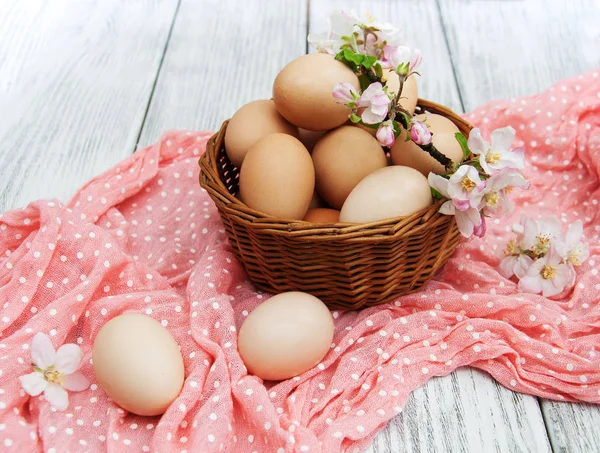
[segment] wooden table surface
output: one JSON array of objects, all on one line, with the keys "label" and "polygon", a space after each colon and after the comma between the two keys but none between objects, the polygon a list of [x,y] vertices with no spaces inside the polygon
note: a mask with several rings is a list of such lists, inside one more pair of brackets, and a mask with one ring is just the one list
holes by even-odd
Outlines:
[{"label": "wooden table surface", "polygon": [[[83,182],[120,161],[139,147],[153,143],[166,129],[214,130],[243,103],[270,96],[273,78],[287,62],[307,51],[306,34],[312,30],[322,30],[329,12],[335,8],[353,9],[386,19],[404,29],[406,39],[422,49],[424,56],[419,94],[463,113],[490,100],[537,93],[559,80],[600,66],[600,0],[346,0],[342,1],[300,0],[0,0],[0,212],[25,205],[36,198],[56,197],[66,201]],[[554,402],[515,393],[496,384],[489,376],[471,369],[461,369],[444,378],[435,378],[413,393],[405,409],[377,437],[369,452],[600,452],[600,407]]]}]

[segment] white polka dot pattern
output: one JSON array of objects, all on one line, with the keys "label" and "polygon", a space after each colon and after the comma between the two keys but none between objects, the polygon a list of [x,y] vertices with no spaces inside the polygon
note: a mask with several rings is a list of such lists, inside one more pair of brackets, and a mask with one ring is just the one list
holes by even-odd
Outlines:
[{"label": "white polka dot pattern", "polygon": [[[457,367],[474,364],[511,389],[547,398],[600,402],[600,358],[596,331],[600,321],[598,264],[600,144],[600,80],[595,72],[560,83],[542,95],[491,103],[466,116],[486,134],[508,124],[517,130],[517,139],[527,147],[527,175],[533,182],[532,190],[514,193],[516,204],[530,215],[553,211],[566,222],[582,219],[591,257],[578,273],[578,285],[560,301],[517,293],[515,281],[503,279],[496,269],[514,218],[491,222],[484,242],[477,239],[462,243],[448,265],[425,290],[361,312],[333,312],[337,330],[328,355],[311,371],[290,380],[266,386],[246,370],[237,353],[237,330],[247,315],[268,296],[255,291],[232,254],[213,203],[198,184],[198,160],[210,133],[173,132],[88,183],[67,206],[57,201],[39,201],[0,217],[0,300],[2,304],[0,348],[0,445],[22,452],[44,447],[47,451],[247,451],[336,451],[366,447],[381,424],[401,411],[410,391],[434,376],[445,375]],[[157,320],[174,335],[181,347],[187,377],[181,394],[163,418],[146,418],[130,415],[112,403],[94,381],[91,363],[91,344],[101,325],[123,311],[141,312]],[[70,342],[80,345],[85,355],[81,371],[92,380],[89,390],[71,394],[69,409],[55,413],[41,397],[30,398],[20,391],[17,377],[30,371],[30,340],[38,330],[48,334],[56,346]]]}]

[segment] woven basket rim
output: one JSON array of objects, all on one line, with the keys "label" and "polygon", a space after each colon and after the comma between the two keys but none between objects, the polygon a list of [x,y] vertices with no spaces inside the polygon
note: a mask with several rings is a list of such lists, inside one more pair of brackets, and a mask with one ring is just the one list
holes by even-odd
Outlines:
[{"label": "woven basket rim", "polygon": [[[225,120],[222,124],[220,130],[209,139],[206,150],[200,158],[199,163],[201,168],[200,181],[201,186],[206,190],[210,188],[212,193],[218,197],[229,215],[234,216],[248,227],[268,231],[274,234],[282,234],[291,238],[296,237],[305,240],[330,240],[334,237],[354,237],[369,236],[381,239],[387,238],[391,239],[396,238],[404,232],[414,232],[415,226],[423,225],[436,220],[441,221],[440,217],[447,219],[451,217],[439,213],[439,207],[447,200],[443,199],[409,216],[400,216],[367,223],[314,223],[296,219],[281,219],[253,209],[245,204],[231,193],[220,178],[218,170],[218,155],[220,150],[215,148],[215,142],[221,141],[226,130],[229,120]],[[443,115],[455,123],[461,132],[468,137],[470,131],[473,127],[470,123],[447,107],[424,99],[419,98],[417,105],[424,110],[434,110],[436,114]]]}]

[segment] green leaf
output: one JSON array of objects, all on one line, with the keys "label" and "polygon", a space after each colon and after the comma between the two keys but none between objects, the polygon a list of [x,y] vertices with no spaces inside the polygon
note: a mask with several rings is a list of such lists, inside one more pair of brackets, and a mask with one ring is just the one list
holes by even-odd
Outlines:
[{"label": "green leaf", "polygon": [[396,120],[391,123],[393,124],[394,134],[395,138],[399,138],[397,137],[402,133],[402,129]]},{"label": "green leaf", "polygon": [[344,52],[344,56],[347,61],[351,61],[355,63],[357,65],[361,65],[363,62],[366,56],[362,54],[356,53],[349,49],[344,49],[343,52]]},{"label": "green leaf", "polygon": [[377,57],[373,56],[366,56],[363,58],[362,65],[362,66],[366,68],[367,70],[371,68],[377,61]]},{"label": "green leaf", "polygon": [[441,199],[445,198],[440,192],[435,189],[431,187],[430,187],[433,198],[437,199]]},{"label": "green leaf", "polygon": [[374,129],[378,129],[380,125],[380,123],[374,124],[367,124],[361,121],[361,123],[360,124],[368,128]]},{"label": "green leaf", "polygon": [[380,63],[376,63],[373,67],[375,71],[376,76],[380,78],[383,77],[383,71],[382,67]]},{"label": "green leaf", "polygon": [[459,143],[462,149],[463,153],[463,160],[468,160],[470,157],[471,153],[468,147],[467,139],[466,138],[462,133],[458,132],[455,135],[456,139]]},{"label": "green leaf", "polygon": [[361,89],[363,91],[367,89],[371,82],[369,78],[366,74],[362,74],[358,76],[358,77]]},{"label": "green leaf", "polygon": [[359,123],[361,122],[361,118],[353,112],[352,112],[350,116],[350,120],[354,123]]}]

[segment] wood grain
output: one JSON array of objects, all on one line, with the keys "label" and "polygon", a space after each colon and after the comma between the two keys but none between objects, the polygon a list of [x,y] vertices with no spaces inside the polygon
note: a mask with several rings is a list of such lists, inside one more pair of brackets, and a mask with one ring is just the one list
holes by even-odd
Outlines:
[{"label": "wood grain", "polygon": [[57,0],[53,1],[0,1],[0,150],[0,211],[20,206],[38,198],[56,197],[66,202],[78,187],[93,176],[107,169],[132,152],[137,138],[177,5],[177,0],[123,2],[118,0],[96,1]]},{"label": "wood grain", "polygon": [[[594,0],[582,0],[566,2],[556,0],[490,1],[469,2],[462,0],[439,0],[440,7],[463,100],[468,110],[496,98],[507,98],[537,93],[564,78],[570,77],[600,66],[600,4]],[[554,452],[592,452],[600,450],[600,438],[597,428],[600,424],[600,410],[597,406],[564,403],[542,400],[541,404],[549,436]]]},{"label": "wood grain", "polygon": [[597,0],[564,1],[560,0],[525,0],[519,1],[487,0],[483,1],[453,0],[438,0],[465,109],[470,111],[482,103],[501,98],[508,98],[537,93],[561,79],[577,75],[600,65],[600,26],[600,6]]},{"label": "wood grain", "polygon": [[270,98],[274,78],[282,67],[293,59],[305,53],[306,15],[306,0],[285,0],[269,3],[268,9],[261,0],[245,1],[242,7],[240,2],[235,0],[183,0],[173,30],[172,35],[141,137],[140,146],[152,143],[167,129],[217,130],[225,119],[229,118],[242,105],[252,100]]}]

